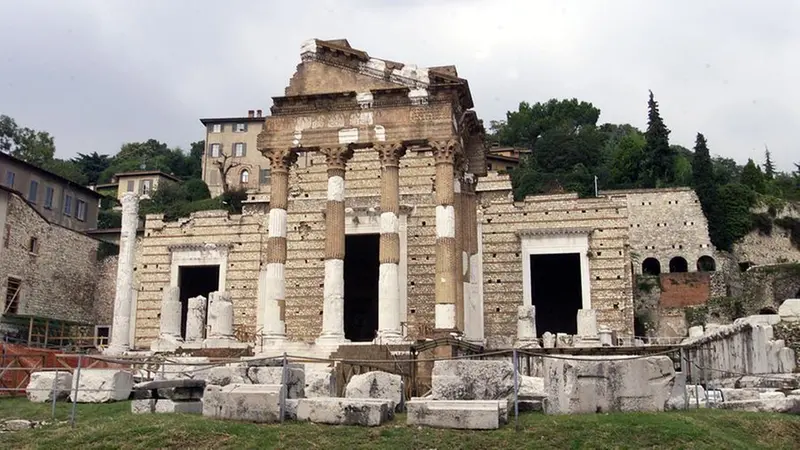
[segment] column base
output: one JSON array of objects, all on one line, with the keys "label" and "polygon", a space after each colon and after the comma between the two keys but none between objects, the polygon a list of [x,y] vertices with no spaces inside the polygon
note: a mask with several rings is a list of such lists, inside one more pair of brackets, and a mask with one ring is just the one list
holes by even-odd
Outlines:
[{"label": "column base", "polygon": [[227,348],[231,349],[238,348],[246,348],[250,346],[250,344],[243,342],[241,342],[232,337],[211,337],[204,340],[202,347],[205,348]]},{"label": "column base", "polygon": [[274,334],[276,335],[265,335],[261,337],[260,341],[260,345],[262,349],[267,349],[275,347],[281,348],[288,341],[285,335]]},{"label": "column base", "polygon": [[601,347],[602,345],[599,336],[576,336],[573,340],[573,346],[580,348]]},{"label": "column base", "polygon": [[157,339],[151,343],[150,350],[154,352],[173,352],[184,344],[183,339],[172,336],[162,336]]},{"label": "column base", "polygon": [[526,339],[518,339],[514,344],[514,348],[541,348],[540,342],[536,339],[524,338]]},{"label": "column base", "polygon": [[103,355],[112,356],[121,356],[125,354],[131,350],[129,345],[112,345],[103,350]]},{"label": "column base", "polygon": [[398,344],[410,341],[397,330],[386,330],[384,331],[378,331],[378,335],[372,343],[379,344]]}]

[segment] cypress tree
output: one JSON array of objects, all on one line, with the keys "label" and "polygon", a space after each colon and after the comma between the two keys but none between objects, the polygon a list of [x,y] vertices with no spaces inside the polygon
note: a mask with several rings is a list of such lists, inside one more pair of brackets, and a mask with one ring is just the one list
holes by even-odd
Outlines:
[{"label": "cypress tree", "polygon": [[755,164],[752,159],[748,159],[748,163],[743,168],[741,176],[741,183],[749,187],[754,191],[760,193],[765,193],[765,183],[764,176],[759,166]]},{"label": "cypress tree", "polygon": [[771,180],[774,178],[775,172],[774,165],[771,159],[771,154],[767,146],[765,144],[765,157],[764,172],[766,179]]},{"label": "cypress tree", "polygon": [[669,147],[669,135],[670,131],[663,122],[658,109],[658,104],[654,99],[653,91],[649,91],[648,112],[648,127],[645,133],[646,144],[645,148],[646,170],[644,176],[647,177],[643,187],[656,187],[668,185],[674,181],[674,169],[675,151]]},{"label": "cypress tree", "polygon": [[713,244],[718,248],[724,248],[730,246],[726,243],[725,232],[725,227],[723,213],[718,204],[718,194],[714,180],[713,167],[706,139],[702,133],[697,133],[692,167],[693,171],[693,181],[695,190],[701,203],[701,207],[708,222],[709,230],[709,234]]}]

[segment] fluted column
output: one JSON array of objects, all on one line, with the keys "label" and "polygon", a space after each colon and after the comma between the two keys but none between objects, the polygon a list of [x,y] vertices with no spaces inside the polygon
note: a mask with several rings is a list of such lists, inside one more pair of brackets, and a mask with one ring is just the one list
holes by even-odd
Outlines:
[{"label": "fluted column", "polygon": [[290,167],[297,161],[297,154],[289,148],[268,148],[260,150],[265,157],[269,159],[271,164],[270,199],[266,261],[266,267],[262,269],[260,277],[263,281],[258,284],[264,289],[259,292],[259,308],[263,313],[263,343],[269,344],[278,341],[285,340],[285,265],[287,257],[287,244],[286,237],[287,229],[288,181]]},{"label": "fluted column", "polygon": [[130,325],[133,291],[133,270],[135,263],[135,248],[138,223],[139,198],[137,194],[128,192],[124,194],[121,200],[122,206],[122,220],[120,234],[120,249],[118,259],[118,264],[111,336],[111,340],[105,353],[111,355],[119,355],[129,351],[131,347],[130,336]]},{"label": "fluted column", "polygon": [[457,285],[461,280],[457,273],[456,259],[462,257],[456,253],[456,221],[454,205],[454,159],[456,154],[460,152],[459,143],[453,139],[446,141],[431,141],[430,145],[433,151],[436,165],[435,187],[436,203],[436,255],[435,275],[436,279],[435,288],[435,330],[453,330],[457,329],[456,308]]},{"label": "fluted column", "polygon": [[353,156],[353,150],[347,145],[320,148],[320,152],[326,156],[328,181],[327,190],[326,217],[325,268],[323,298],[323,316],[322,331],[317,341],[338,342],[344,342],[344,268],[345,246],[345,179],[346,162]]},{"label": "fluted column", "polygon": [[375,146],[381,163],[381,201],[379,266],[378,328],[378,341],[382,343],[402,341],[399,273],[400,253],[399,222],[399,160],[405,153],[405,146],[401,143],[389,143]]}]

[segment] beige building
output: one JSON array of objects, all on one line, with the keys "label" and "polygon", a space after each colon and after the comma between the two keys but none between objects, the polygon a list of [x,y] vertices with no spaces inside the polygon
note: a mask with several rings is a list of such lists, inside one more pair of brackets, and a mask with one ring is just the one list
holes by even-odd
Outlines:
[{"label": "beige building", "polygon": [[487,169],[491,172],[507,173],[518,166],[522,158],[531,153],[528,149],[513,147],[504,147],[496,145],[487,148]]},{"label": "beige building", "polygon": [[100,199],[102,195],[88,188],[2,152],[0,153],[0,185],[18,192],[40,214],[50,222],[78,231],[96,230]]},{"label": "beige building", "polygon": [[208,130],[203,174],[212,189],[222,190],[212,163],[227,158],[238,162],[226,180],[253,186],[242,216],[216,211],[198,212],[178,222],[165,222],[160,215],[148,215],[136,265],[134,334],[138,348],[145,348],[159,336],[162,295],[167,286],[179,287],[184,331],[188,298],[220,290],[230,293],[238,339],[257,344],[258,350],[331,348],[353,342],[404,342],[456,333],[471,341],[501,348],[515,343],[520,307],[536,306],[537,335],[546,331],[578,334],[578,310],[596,311],[598,322],[623,334],[632,332],[633,318],[627,204],[624,198],[578,199],[576,195],[539,196],[513,202],[509,176],[487,171],[487,153],[467,82],[452,65],[426,68],[375,58],[343,41],[311,40],[302,46],[301,61],[283,96],[274,98],[270,116],[233,119],[202,119]]},{"label": "beige building", "polygon": [[117,200],[121,199],[123,194],[127,192],[134,192],[138,194],[143,198],[149,198],[150,194],[160,186],[169,183],[179,183],[180,179],[172,175],[159,171],[153,171],[144,170],[140,171],[135,171],[118,173],[114,175],[114,179],[117,186]]}]

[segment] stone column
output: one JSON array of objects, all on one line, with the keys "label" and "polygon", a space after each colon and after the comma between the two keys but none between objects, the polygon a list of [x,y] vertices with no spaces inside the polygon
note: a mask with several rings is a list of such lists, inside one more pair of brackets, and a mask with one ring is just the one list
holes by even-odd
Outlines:
[{"label": "stone column", "polygon": [[323,316],[322,331],[317,341],[334,343],[345,342],[344,331],[344,268],[345,246],[345,177],[346,163],[353,155],[353,151],[347,144],[342,146],[326,147],[320,150],[326,157],[328,181],[327,192],[326,215],[325,269],[323,297]]},{"label": "stone column", "polygon": [[461,255],[456,254],[456,247],[455,236],[456,224],[454,206],[454,157],[460,150],[459,143],[455,140],[430,142],[436,165],[435,189],[436,203],[436,245],[435,254],[436,258],[435,273],[435,329],[441,331],[455,331],[457,326],[456,309],[457,284],[462,282],[457,272],[456,258],[460,259]]},{"label": "stone column", "polygon": [[180,291],[179,287],[175,286],[167,286],[163,290],[160,319],[160,331],[159,338],[151,344],[151,351],[174,351],[183,341],[181,334],[181,314]]},{"label": "stone column", "polygon": [[457,278],[455,282],[456,290],[455,300],[456,322],[456,329],[464,331],[465,314],[464,301],[464,287],[463,282],[464,274],[463,269],[468,264],[464,261],[465,237],[463,216],[462,193],[462,177],[463,173],[460,168],[463,163],[463,155],[457,154],[454,162],[453,203],[455,226],[454,272]]},{"label": "stone column", "polygon": [[289,169],[297,161],[297,153],[288,148],[269,148],[261,150],[262,154],[271,161],[270,196],[270,204],[266,261],[266,267],[262,269],[259,285],[264,288],[259,293],[259,308],[263,313],[262,319],[263,327],[262,345],[268,345],[285,340],[285,265],[287,257],[287,242],[286,237],[287,227],[288,189]]},{"label": "stone column", "polygon": [[185,340],[188,343],[201,343],[204,337],[206,319],[207,303],[207,299],[203,296],[199,296],[188,299]]},{"label": "stone column", "polygon": [[516,347],[531,347],[538,348],[539,346],[536,329],[535,320],[535,306],[531,305],[518,305],[517,328],[517,338]]},{"label": "stone column", "polygon": [[133,279],[135,259],[136,234],[139,222],[138,213],[138,207],[139,199],[137,194],[130,192],[124,194],[121,200],[122,206],[122,219],[120,237],[120,248],[119,252],[111,338],[110,344],[104,353],[111,355],[120,355],[131,349],[130,335],[130,320],[132,312]]},{"label": "stone column", "polygon": [[478,230],[476,186],[476,180],[472,174],[466,173],[462,184],[462,201],[464,240],[464,245],[461,258],[466,262],[463,271],[465,318],[465,324],[464,329],[465,337],[470,343],[483,344],[481,303],[478,288],[480,275],[479,270],[480,264],[478,250]]},{"label": "stone column", "polygon": [[208,335],[204,343],[204,347],[230,347],[230,344],[237,342],[234,336],[234,312],[229,293],[225,292],[211,292],[209,295],[208,310]]},{"label": "stone column", "polygon": [[379,266],[378,329],[378,343],[397,342],[402,340],[399,274],[400,252],[399,223],[400,204],[399,185],[399,160],[405,153],[405,147],[400,143],[390,143],[375,146],[381,162],[381,201]]}]

